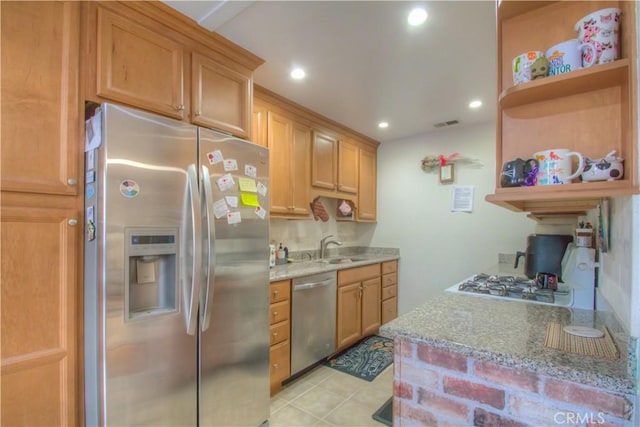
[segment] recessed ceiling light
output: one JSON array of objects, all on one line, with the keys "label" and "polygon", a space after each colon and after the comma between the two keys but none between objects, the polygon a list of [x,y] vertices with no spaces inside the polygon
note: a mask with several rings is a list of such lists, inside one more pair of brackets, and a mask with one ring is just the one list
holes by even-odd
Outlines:
[{"label": "recessed ceiling light", "polygon": [[420,25],[425,22],[428,16],[427,12],[422,8],[415,8],[409,13],[408,17],[408,21],[409,25],[416,26]]},{"label": "recessed ceiling light", "polygon": [[303,79],[306,75],[305,71],[301,68],[296,68],[292,70],[290,75],[293,79],[297,79],[298,80]]},{"label": "recessed ceiling light", "polygon": [[469,108],[475,109],[481,107],[482,105],[482,101],[478,100],[474,100],[469,103]]},{"label": "recessed ceiling light", "polygon": [[389,127],[389,123],[385,121],[383,121],[378,124],[379,129],[380,128],[387,128]]}]

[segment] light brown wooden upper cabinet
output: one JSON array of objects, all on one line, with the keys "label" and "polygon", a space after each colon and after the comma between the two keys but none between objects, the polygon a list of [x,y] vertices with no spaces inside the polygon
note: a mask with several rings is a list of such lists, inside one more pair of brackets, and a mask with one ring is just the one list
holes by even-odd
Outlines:
[{"label": "light brown wooden upper cabinet", "polygon": [[359,152],[358,185],[358,202],[356,211],[357,221],[367,221],[374,222],[377,218],[377,153],[374,148],[364,147],[360,147]]},{"label": "light brown wooden upper cabinet", "polygon": [[267,130],[267,109],[266,107],[254,104],[252,114],[252,131],[251,136],[252,142],[265,147],[268,147]]},{"label": "light brown wooden upper cabinet", "polygon": [[155,31],[149,29],[111,11],[98,6],[97,35],[97,95],[109,99],[136,106],[174,118],[181,119],[185,118],[183,45]]},{"label": "light brown wooden upper cabinet", "polygon": [[[498,53],[496,159],[496,192],[486,196],[486,200],[512,210],[530,212],[537,217],[564,213],[581,215],[598,205],[600,198],[638,193],[637,87],[638,79],[636,2],[618,1],[508,1],[500,1],[497,10],[497,49]],[[512,61],[517,55],[535,48],[544,50],[563,40],[577,38],[573,25],[583,17],[600,9],[621,8],[619,59],[566,73],[542,78],[514,86],[512,76]],[[529,159],[536,152],[556,148],[567,148],[592,159],[601,158],[613,150],[624,159],[624,176],[615,181],[581,182],[577,179],[572,183],[526,187],[500,187],[502,163],[518,158]]]},{"label": "light brown wooden upper cabinet", "polygon": [[322,132],[314,130],[313,134],[312,155],[312,164],[311,169],[312,173],[311,182],[312,186],[323,189],[332,190],[336,190],[337,170],[338,139],[332,136]]},{"label": "light brown wooden upper cabinet", "polygon": [[248,138],[251,124],[252,79],[250,74],[246,75],[224,66],[220,63],[198,53],[193,52],[192,57],[192,123],[206,127],[218,129],[229,132],[239,137]]},{"label": "light brown wooden upper cabinet", "polygon": [[76,159],[79,152],[78,104],[79,32],[79,5],[70,3],[42,2],[2,2],[2,34],[1,38],[2,62],[1,85],[2,89],[1,140],[1,187],[3,191],[13,191],[69,195],[77,194],[78,169]]},{"label": "light brown wooden upper cabinet", "polygon": [[282,115],[269,111],[267,117],[267,126],[268,146],[270,153],[270,184],[271,204],[270,211],[272,216],[288,217],[309,216],[309,189],[311,132],[309,128],[303,125],[296,123],[291,119]]},{"label": "light brown wooden upper cabinet", "polygon": [[338,166],[337,187],[338,191],[355,194],[358,194],[358,166],[359,160],[358,145],[341,139],[338,143]]}]

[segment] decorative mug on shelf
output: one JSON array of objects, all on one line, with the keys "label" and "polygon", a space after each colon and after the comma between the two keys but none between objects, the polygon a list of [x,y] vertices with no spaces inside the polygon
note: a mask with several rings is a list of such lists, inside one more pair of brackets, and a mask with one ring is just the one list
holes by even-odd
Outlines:
[{"label": "decorative mug on shelf", "polygon": [[[546,57],[549,63],[549,76],[557,75],[574,71],[583,67],[583,56],[589,59],[584,67],[593,65],[596,58],[596,53],[595,48],[592,44],[586,43],[582,43],[576,39],[571,39],[555,45],[546,51]],[[585,55],[585,50],[591,51]]]},{"label": "decorative mug on shelf", "polygon": [[513,79],[514,85],[516,85],[527,82],[531,80],[531,65],[539,58],[544,57],[544,52],[540,51],[530,51],[519,55],[514,58],[512,62],[512,67]]},{"label": "decorative mug on shelf", "polygon": [[591,58],[594,52],[583,51],[583,67],[587,67],[591,65],[611,62],[619,58],[620,51],[619,47],[620,41],[620,28],[621,10],[617,8],[608,8],[596,11],[582,18],[575,24],[574,28],[578,35],[578,41],[591,44],[595,49],[595,58]]},{"label": "decorative mug on shelf", "polygon": [[[577,177],[582,173],[584,166],[584,157],[580,153],[572,151],[568,149],[552,149],[534,153],[534,157],[538,162],[538,172],[536,185],[549,185],[566,184],[571,183],[571,180]],[[572,164],[571,157],[577,158],[578,162],[578,168],[572,173]]]}]

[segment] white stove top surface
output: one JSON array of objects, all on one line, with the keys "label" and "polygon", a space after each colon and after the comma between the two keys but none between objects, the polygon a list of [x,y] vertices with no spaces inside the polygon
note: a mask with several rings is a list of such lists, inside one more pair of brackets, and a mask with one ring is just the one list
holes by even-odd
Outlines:
[{"label": "white stove top surface", "polygon": [[511,276],[497,276],[482,274],[471,276],[447,289],[444,291],[483,298],[499,299],[526,303],[543,304],[570,307],[573,302],[573,289],[561,283],[560,283],[557,291],[545,290],[540,290],[535,287],[534,281],[525,277]]}]

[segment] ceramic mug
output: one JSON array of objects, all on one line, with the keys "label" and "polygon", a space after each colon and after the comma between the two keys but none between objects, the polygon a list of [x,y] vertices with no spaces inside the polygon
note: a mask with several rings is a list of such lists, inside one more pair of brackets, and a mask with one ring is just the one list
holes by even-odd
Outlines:
[{"label": "ceramic mug", "polygon": [[[571,183],[571,180],[577,177],[582,173],[584,165],[584,159],[582,154],[565,149],[552,149],[534,153],[534,157],[538,162],[538,172],[536,185],[551,185]],[[575,172],[571,173],[572,165],[571,157],[576,157],[578,160],[578,166]]]},{"label": "ceramic mug", "polygon": [[[583,68],[583,59],[588,57],[587,66],[591,66],[595,61],[595,48],[592,44],[586,43],[582,43],[576,39],[571,39],[558,44],[547,50],[546,57],[549,63],[549,76],[567,73],[578,69]],[[590,51],[588,54],[585,49]]]},{"label": "ceramic mug", "polygon": [[514,85],[516,85],[527,82],[531,80],[530,72],[530,68],[534,61],[539,58],[544,56],[544,52],[540,51],[529,51],[515,57],[512,61],[512,67],[513,79]]},{"label": "ceramic mug", "polygon": [[594,60],[591,60],[592,52],[583,51],[583,67],[588,67],[590,62],[592,64],[599,64],[611,62],[619,58],[619,30],[620,26],[621,10],[617,8],[607,8],[592,13],[582,18],[575,24],[574,29],[578,34],[578,40],[584,43],[588,43],[594,46],[596,53]]}]

